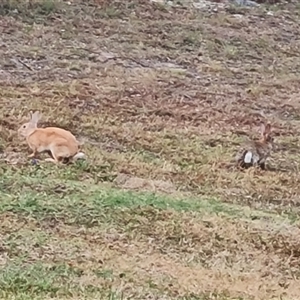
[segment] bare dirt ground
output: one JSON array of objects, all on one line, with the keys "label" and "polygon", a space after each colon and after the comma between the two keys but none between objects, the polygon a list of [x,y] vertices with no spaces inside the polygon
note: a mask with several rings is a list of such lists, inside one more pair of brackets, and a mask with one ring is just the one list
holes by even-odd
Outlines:
[{"label": "bare dirt ground", "polygon": [[[1,114],[0,127],[1,246],[0,263],[4,275],[0,275],[0,293],[6,299],[277,299],[296,299],[300,296],[299,283],[299,169],[300,157],[298,153],[300,123],[299,81],[300,63],[299,17],[300,7],[296,2],[249,8],[226,4],[197,10],[190,2],[155,3],[150,1],[71,1],[36,0],[32,1],[5,1],[0,6],[0,110]],[[34,167],[26,157],[29,153],[26,143],[17,138],[16,130],[27,117],[30,110],[40,110],[44,115],[40,126],[57,126],[70,130],[85,143],[83,147],[88,161],[70,166],[57,167],[41,163]],[[257,136],[260,121],[271,121],[276,131],[276,150],[269,161],[267,171],[255,170],[239,171],[230,164],[242,141]],[[134,194],[119,189],[156,192],[152,194]]]}]

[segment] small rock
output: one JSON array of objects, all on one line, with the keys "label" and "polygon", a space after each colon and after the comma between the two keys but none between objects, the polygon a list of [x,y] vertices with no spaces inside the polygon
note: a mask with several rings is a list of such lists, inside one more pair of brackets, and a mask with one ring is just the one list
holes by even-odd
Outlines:
[{"label": "small rock", "polygon": [[166,2],[163,0],[149,0],[152,2],[164,4]]},{"label": "small rock", "polygon": [[37,165],[38,164],[38,160],[36,159],[32,159],[31,163],[33,164],[31,165]]},{"label": "small rock", "polygon": [[260,5],[254,1],[248,0],[233,0],[234,3],[241,6],[244,6],[255,7]]}]

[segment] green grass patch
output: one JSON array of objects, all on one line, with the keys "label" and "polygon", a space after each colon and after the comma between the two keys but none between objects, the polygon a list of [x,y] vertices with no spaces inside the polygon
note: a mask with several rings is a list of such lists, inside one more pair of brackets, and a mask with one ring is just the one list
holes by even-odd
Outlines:
[{"label": "green grass patch", "polygon": [[[201,215],[206,214],[223,215],[235,218],[257,219],[267,217],[275,219],[280,219],[278,215],[262,210],[252,210],[242,206],[223,203],[217,197],[193,196],[185,196],[181,194],[165,195],[148,192],[136,192],[107,187],[96,180],[80,180],[76,176],[82,169],[82,164],[67,167],[45,166],[29,166],[18,171],[8,168],[2,174],[0,181],[0,212],[4,213],[8,211],[40,219],[53,217],[64,219],[67,224],[80,224],[88,226],[95,226],[107,223],[122,223],[122,215],[125,211],[134,216],[137,208],[152,207],[160,211],[169,210],[182,213],[187,212],[193,212]],[[96,170],[95,168],[86,164],[83,168]],[[296,221],[294,214],[292,220]]]},{"label": "green grass patch", "polygon": [[2,0],[0,6],[0,15],[8,15],[28,17],[46,16],[50,14],[58,11],[61,2],[57,0],[25,0],[21,1],[15,0]]}]

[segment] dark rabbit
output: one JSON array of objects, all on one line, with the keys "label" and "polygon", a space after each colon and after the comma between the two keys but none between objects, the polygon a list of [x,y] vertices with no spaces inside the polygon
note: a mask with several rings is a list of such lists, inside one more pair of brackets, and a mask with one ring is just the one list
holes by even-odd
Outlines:
[{"label": "dark rabbit", "polygon": [[243,168],[248,168],[252,166],[258,166],[264,170],[265,170],[265,164],[266,160],[270,155],[271,152],[274,148],[274,140],[272,134],[272,129],[269,123],[266,125],[261,123],[261,137],[259,140],[247,142],[240,150],[237,154],[235,158],[237,165]]}]

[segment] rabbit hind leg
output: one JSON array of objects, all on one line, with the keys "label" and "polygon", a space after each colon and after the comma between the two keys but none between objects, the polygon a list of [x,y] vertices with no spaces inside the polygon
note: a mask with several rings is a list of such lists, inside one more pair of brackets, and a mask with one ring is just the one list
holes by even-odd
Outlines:
[{"label": "rabbit hind leg", "polygon": [[65,145],[56,145],[50,149],[51,154],[52,158],[48,158],[47,161],[51,161],[56,163],[56,164],[60,162],[65,163],[69,162],[71,155],[69,147],[68,147]]}]

